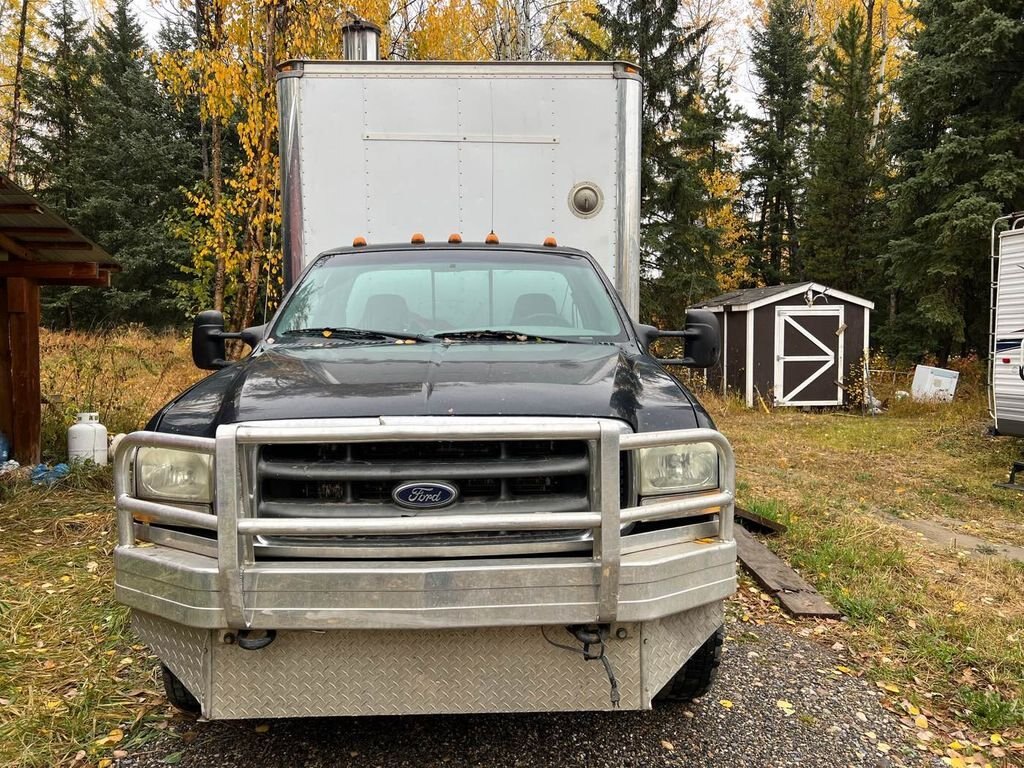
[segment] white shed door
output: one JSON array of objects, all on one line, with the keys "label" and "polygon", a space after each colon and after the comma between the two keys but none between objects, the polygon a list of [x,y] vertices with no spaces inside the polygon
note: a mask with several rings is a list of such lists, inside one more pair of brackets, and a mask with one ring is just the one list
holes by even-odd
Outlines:
[{"label": "white shed door", "polygon": [[775,351],[774,394],[775,404],[781,406],[821,406],[842,404],[843,352],[844,308],[841,304],[809,307],[775,307]]}]

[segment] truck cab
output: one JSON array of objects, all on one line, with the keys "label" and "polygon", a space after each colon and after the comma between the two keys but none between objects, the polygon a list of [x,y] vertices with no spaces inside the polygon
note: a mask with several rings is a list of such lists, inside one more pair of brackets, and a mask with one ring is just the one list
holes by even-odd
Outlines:
[{"label": "truck cab", "polygon": [[[558,246],[551,234],[540,244],[505,244],[492,230],[482,242],[463,242],[461,232],[435,243],[416,233],[397,243],[356,234],[350,245],[295,258],[294,284],[267,325],[227,334],[219,312],[201,312],[193,330],[193,360],[212,372],[120,443],[114,463],[119,539],[115,554],[117,598],[132,608],[135,629],[161,660],[170,701],[211,718],[623,709],[645,709],[662,699],[689,699],[707,690],[720,653],[723,600],[735,590],[734,463],[731,447],[694,396],[652,356],[650,346],[660,335],[676,336],[684,351],[673,363],[706,368],[718,356],[718,326],[709,312],[689,311],[685,329],[666,332],[636,322],[606,264],[618,264],[618,278],[640,271],[612,253]],[[337,224],[330,216],[310,223],[306,197],[288,208],[287,229],[318,233]],[[224,343],[234,337],[252,346],[245,359],[228,363]]]}]

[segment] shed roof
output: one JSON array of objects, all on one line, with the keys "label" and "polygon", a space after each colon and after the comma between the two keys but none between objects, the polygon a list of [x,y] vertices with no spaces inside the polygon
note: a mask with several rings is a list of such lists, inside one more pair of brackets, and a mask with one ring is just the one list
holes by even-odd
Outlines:
[{"label": "shed roof", "polygon": [[6,176],[0,174],[0,251],[6,252],[8,259],[18,259],[37,262],[83,262],[95,264],[107,270],[118,270],[118,265],[108,253],[83,235],[26,191],[18,186]]},{"label": "shed roof", "polygon": [[874,303],[860,297],[834,289],[812,281],[737,290],[725,293],[703,302],[700,307],[720,311],[727,307],[734,311],[742,311],[753,309],[804,293],[810,290],[819,296],[835,299],[873,309]]}]

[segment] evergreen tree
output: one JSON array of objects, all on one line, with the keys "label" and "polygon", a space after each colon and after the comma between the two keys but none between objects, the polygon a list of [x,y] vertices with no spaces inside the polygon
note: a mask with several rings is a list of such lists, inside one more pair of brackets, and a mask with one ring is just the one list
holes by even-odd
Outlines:
[{"label": "evergreen tree", "polygon": [[44,27],[41,45],[30,50],[31,63],[24,75],[24,97],[28,107],[25,118],[26,128],[19,160],[19,173],[29,180],[31,188],[60,214],[74,219],[83,184],[83,125],[93,89],[91,80],[94,72],[84,20],[77,18],[74,0],[56,0],[43,15]]},{"label": "evergreen tree", "polygon": [[712,252],[717,232],[704,225],[704,215],[711,204],[694,155],[690,129],[699,113],[699,66],[709,27],[682,28],[679,23],[679,0],[623,0],[613,7],[600,6],[590,17],[606,32],[607,44],[593,40],[576,31],[569,34],[591,59],[628,59],[638,64],[644,76],[641,135],[642,149],[641,194],[643,280],[641,289],[642,314],[666,324],[681,324],[687,303],[714,288],[715,267]]},{"label": "evergreen tree", "polygon": [[171,237],[167,216],[182,202],[180,189],[196,179],[198,154],[181,133],[179,116],[156,82],[143,32],[131,9],[129,0],[114,0],[107,19],[99,24],[93,39],[93,66],[96,82],[82,139],[82,190],[73,218],[80,230],[110,252],[122,267],[109,291],[70,289],[52,292],[47,302],[49,320],[62,316],[77,325],[105,325],[138,321],[151,326],[167,326],[183,319],[176,310],[174,284],[182,275],[181,267],[188,259],[187,246]]},{"label": "evergreen tree", "polygon": [[704,297],[750,283],[749,258],[742,248],[746,233],[746,218],[742,209],[736,152],[729,138],[731,131],[743,121],[743,113],[731,102],[732,79],[720,58],[700,84],[701,109],[690,123],[688,143],[697,162],[706,190],[708,209],[704,223],[715,233],[709,249],[716,273],[714,284],[709,284]]},{"label": "evergreen tree", "polygon": [[903,112],[893,127],[891,145],[899,174],[890,190],[889,206],[892,237],[887,249],[890,278],[897,292],[897,316],[884,335],[887,343],[909,353],[938,350],[941,357],[963,349],[986,349],[989,268],[988,261],[989,228],[999,214],[1024,209],[1024,14],[1024,0],[921,0],[914,10],[919,26],[910,43],[911,54],[895,86]]},{"label": "evergreen tree", "polygon": [[752,68],[762,87],[756,101],[763,115],[747,121],[746,152],[750,160],[744,175],[753,207],[754,219],[749,247],[752,264],[761,279],[770,284],[802,277],[798,231],[801,225],[801,207],[805,176],[807,121],[807,104],[814,53],[811,40],[806,30],[805,4],[796,0],[769,0],[764,26],[754,30],[751,57]]},{"label": "evergreen tree", "polygon": [[881,244],[876,234],[877,206],[879,187],[877,153],[871,150],[872,120],[878,97],[876,76],[877,62],[863,13],[854,5],[839,23],[816,74],[818,97],[811,110],[815,130],[810,145],[811,174],[807,185],[806,220],[803,237],[805,275],[809,278],[839,289],[880,300],[878,248]]}]

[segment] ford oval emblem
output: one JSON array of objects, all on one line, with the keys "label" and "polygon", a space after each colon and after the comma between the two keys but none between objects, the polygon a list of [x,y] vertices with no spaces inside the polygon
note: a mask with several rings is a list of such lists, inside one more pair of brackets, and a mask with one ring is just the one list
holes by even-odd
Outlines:
[{"label": "ford oval emblem", "polygon": [[458,499],[459,491],[454,485],[439,481],[419,481],[400,484],[392,492],[392,498],[396,504],[409,509],[423,509],[444,507],[453,503]]}]

